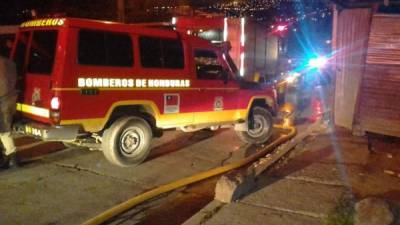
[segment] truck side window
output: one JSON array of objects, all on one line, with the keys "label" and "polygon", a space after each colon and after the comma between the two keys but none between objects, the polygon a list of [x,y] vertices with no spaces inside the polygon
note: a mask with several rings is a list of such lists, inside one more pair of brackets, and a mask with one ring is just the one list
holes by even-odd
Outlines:
[{"label": "truck side window", "polygon": [[161,68],[163,67],[162,62],[162,50],[161,46],[160,39],[156,38],[146,37],[140,37],[139,40],[140,49],[141,61],[141,65],[146,68]]},{"label": "truck side window", "polygon": [[79,64],[88,65],[110,66],[127,67],[131,67],[133,64],[133,49],[131,37],[127,34],[122,34],[106,32],[85,30],[81,30],[79,33],[78,56],[78,60]]},{"label": "truck side window", "polygon": [[164,63],[164,68],[178,69],[184,67],[184,56],[182,42],[178,40],[167,39],[163,39],[162,42],[163,49]]},{"label": "truck side window", "polygon": [[180,40],[142,36],[139,38],[141,61],[141,65],[145,68],[159,68],[176,69],[180,69],[184,68],[184,57],[183,48],[182,44]]},{"label": "truck side window", "polygon": [[32,41],[30,52],[28,68],[28,72],[33,73],[46,74],[50,74],[52,71],[55,57],[55,53],[57,40],[57,31],[53,30],[48,30],[46,31],[34,31]]},{"label": "truck side window", "polygon": [[199,79],[212,80],[217,80],[222,79],[223,68],[219,61],[218,60],[217,54],[213,51],[209,50],[195,50],[194,54],[195,60],[197,78]]}]

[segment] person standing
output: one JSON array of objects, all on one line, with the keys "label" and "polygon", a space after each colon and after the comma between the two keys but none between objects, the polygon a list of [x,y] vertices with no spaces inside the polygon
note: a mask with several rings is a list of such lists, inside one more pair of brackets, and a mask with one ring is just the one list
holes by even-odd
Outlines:
[{"label": "person standing", "polygon": [[17,167],[18,165],[18,159],[16,153],[16,147],[13,139],[11,135],[11,129],[13,116],[15,112],[16,108],[16,97],[17,99],[16,84],[17,77],[16,68],[14,62],[4,56],[0,55],[0,139],[4,149],[2,153],[3,157],[0,167],[4,168]]}]

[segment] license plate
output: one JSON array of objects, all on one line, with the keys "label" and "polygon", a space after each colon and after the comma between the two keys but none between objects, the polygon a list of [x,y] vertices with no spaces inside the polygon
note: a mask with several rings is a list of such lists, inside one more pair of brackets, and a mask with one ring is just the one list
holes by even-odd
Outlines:
[{"label": "license plate", "polygon": [[39,129],[28,126],[25,126],[25,133],[26,133],[30,135],[41,137],[43,136],[43,132],[45,131]]}]

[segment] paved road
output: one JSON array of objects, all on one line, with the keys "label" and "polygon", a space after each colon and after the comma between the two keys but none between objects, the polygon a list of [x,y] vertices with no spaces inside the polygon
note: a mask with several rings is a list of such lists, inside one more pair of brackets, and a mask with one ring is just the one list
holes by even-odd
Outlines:
[{"label": "paved road", "polygon": [[274,225],[280,224],[285,225],[317,225],[324,224],[326,218],[348,192],[349,188],[343,164],[332,147],[333,143],[330,134],[316,138],[310,138],[291,152],[289,162],[279,164],[272,170],[266,172],[258,177],[256,188],[248,195],[236,202],[231,204],[223,204],[215,200],[210,203],[189,220],[183,225],[248,225],[253,224]]},{"label": "paved road", "polygon": [[[167,131],[163,137],[154,141],[152,153],[149,160],[134,168],[119,168],[108,163],[104,158],[101,152],[91,152],[85,149],[73,148],[66,149],[47,155],[20,168],[14,170],[0,171],[0,223],[5,225],[30,224],[79,224],[95,215],[144,191],[175,180],[242,158],[254,151],[255,148],[241,143],[232,130],[221,130],[216,132],[202,131],[194,133],[185,133],[174,131]],[[53,151],[60,148],[59,143],[34,146],[34,152]],[[27,157],[36,155],[29,148],[24,150],[21,154]],[[26,145],[29,141],[19,140],[20,144]]]}]

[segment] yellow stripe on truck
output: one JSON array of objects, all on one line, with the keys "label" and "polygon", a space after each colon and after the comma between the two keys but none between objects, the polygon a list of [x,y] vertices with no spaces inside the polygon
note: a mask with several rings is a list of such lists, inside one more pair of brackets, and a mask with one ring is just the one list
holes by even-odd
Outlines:
[{"label": "yellow stripe on truck", "polygon": [[237,110],[228,110],[220,111],[200,112],[196,112],[195,115],[194,123],[197,124],[212,123],[216,123],[233,122],[241,119],[245,119],[247,115],[247,113],[246,109],[240,110],[241,109]]},{"label": "yellow stripe on truck", "polygon": [[[157,127],[165,129],[191,125],[196,124],[214,123],[227,122],[234,122],[240,119],[245,119],[247,115],[247,111],[244,109],[240,110],[234,110],[216,111],[206,112],[188,113],[166,114],[156,114]],[[109,117],[107,116],[103,118],[99,118],[72,120],[62,120],[60,125],[80,124],[87,130],[91,132],[97,132],[104,128],[104,124],[108,121]]]},{"label": "yellow stripe on truck", "polygon": [[21,112],[30,114],[41,117],[48,118],[49,118],[49,110],[45,108],[42,108],[25,104],[19,103],[17,103],[16,106],[16,110]]}]

